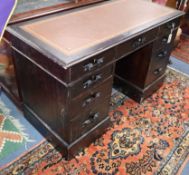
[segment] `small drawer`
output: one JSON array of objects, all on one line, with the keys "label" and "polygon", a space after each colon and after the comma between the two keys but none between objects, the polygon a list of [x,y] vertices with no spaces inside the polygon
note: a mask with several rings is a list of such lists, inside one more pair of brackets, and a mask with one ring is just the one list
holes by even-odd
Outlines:
[{"label": "small drawer", "polygon": [[168,48],[164,48],[166,49],[161,49],[154,53],[154,58],[151,58],[158,61],[160,61],[164,59],[169,58],[170,54],[170,49]]},{"label": "small drawer", "polygon": [[153,70],[158,67],[162,67],[167,66],[167,65],[169,62],[170,53],[171,53],[170,47],[166,47],[163,49],[164,48],[157,50],[159,51],[154,52],[151,58],[150,67],[149,71],[150,70]]},{"label": "small drawer", "polygon": [[145,82],[146,86],[147,86],[151,83],[155,81],[157,79],[162,75],[164,74],[167,67],[167,64],[163,64],[165,65],[157,65],[157,66],[150,69],[149,71]]},{"label": "small drawer", "polygon": [[70,141],[72,141],[76,139],[84,134],[97,125],[97,124],[108,116],[109,108],[109,104],[110,98],[106,98],[105,100],[104,98],[104,103],[100,104],[96,107],[87,112],[85,112],[77,117],[77,118],[70,121]]},{"label": "small drawer", "polygon": [[91,75],[86,77],[82,80],[78,82],[73,84],[71,87],[71,98],[73,98],[79,95],[81,94],[79,93],[85,92],[90,89],[90,88],[95,87],[98,85],[104,80],[108,77],[112,75],[113,71],[113,66],[112,64],[102,69],[95,72]]},{"label": "small drawer", "polygon": [[161,27],[160,25],[160,29],[158,35],[161,36],[167,34],[168,34],[172,31],[176,30],[180,24],[180,18],[176,18],[178,19],[175,19],[167,23],[162,25]]},{"label": "small drawer", "polygon": [[73,81],[79,78],[83,75],[87,73],[91,72],[106,65],[108,63],[112,61],[115,57],[115,52],[113,48],[112,49],[105,51],[104,52],[97,55],[93,57],[82,62],[81,63],[71,67],[71,81]]},{"label": "small drawer", "polygon": [[158,28],[154,28],[156,29],[153,29],[147,32],[146,33],[136,37],[119,45],[117,48],[117,58],[120,58],[127,55],[136,50],[140,48],[151,41],[153,41],[157,36]]},{"label": "small drawer", "polygon": [[163,49],[161,48],[166,49],[170,49],[174,41],[177,31],[178,30],[173,30],[175,31],[170,31],[166,33],[162,33],[159,37],[158,35],[158,39],[154,42],[153,51],[156,51],[158,49]]},{"label": "small drawer", "polygon": [[98,86],[94,88],[90,89],[86,92],[80,97],[79,95],[78,98],[73,99],[70,104],[69,106],[72,107],[67,111],[69,111],[69,115],[70,121],[73,117],[74,118],[79,114],[81,110],[84,111],[89,111],[94,108],[95,108],[96,105],[103,103],[104,99],[111,96],[112,86],[113,81],[113,77],[112,76],[108,78]]},{"label": "small drawer", "polygon": [[155,50],[163,48],[168,48],[169,47],[171,42],[172,42],[172,38],[170,42],[169,40],[169,34],[163,34],[165,35],[159,36],[159,37],[154,43],[153,51],[157,51]]}]

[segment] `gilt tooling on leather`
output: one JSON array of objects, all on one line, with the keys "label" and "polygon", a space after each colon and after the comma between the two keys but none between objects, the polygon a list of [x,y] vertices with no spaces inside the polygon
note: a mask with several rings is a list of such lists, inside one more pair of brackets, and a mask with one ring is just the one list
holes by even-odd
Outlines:
[{"label": "gilt tooling on leather", "polygon": [[[116,1],[93,7],[76,11],[71,13],[63,14],[34,22],[29,24],[24,25],[20,28],[49,45],[62,52],[66,55],[71,55],[83,50],[86,49],[113,38],[131,31],[131,30],[170,14],[174,12],[168,8],[163,8],[155,4],[148,6],[148,2],[143,1],[139,0],[119,0]],[[139,6],[136,4],[140,4]],[[127,8],[124,7],[127,6]]]}]

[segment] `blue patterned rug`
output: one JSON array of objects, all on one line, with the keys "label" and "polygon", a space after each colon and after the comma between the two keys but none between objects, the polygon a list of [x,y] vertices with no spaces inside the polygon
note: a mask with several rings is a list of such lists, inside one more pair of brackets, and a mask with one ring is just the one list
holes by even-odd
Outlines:
[{"label": "blue patterned rug", "polygon": [[41,135],[24,117],[22,113],[4,93],[2,92],[0,96],[0,172],[3,167],[5,167],[21,157],[29,152],[29,151],[34,149],[37,145],[42,144],[40,143],[44,141],[44,139]]}]

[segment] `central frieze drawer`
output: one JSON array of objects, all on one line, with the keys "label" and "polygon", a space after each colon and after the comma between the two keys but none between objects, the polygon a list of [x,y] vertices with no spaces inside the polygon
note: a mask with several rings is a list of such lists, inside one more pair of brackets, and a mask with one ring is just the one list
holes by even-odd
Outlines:
[{"label": "central frieze drawer", "polygon": [[96,86],[100,83],[105,79],[111,75],[112,75],[113,69],[113,65],[110,65],[106,67],[93,73],[93,74],[86,77],[78,82],[73,84],[71,87],[71,98],[73,98],[79,95],[80,93],[85,92],[89,89]]},{"label": "central frieze drawer", "polygon": [[113,48],[111,49],[110,49],[88,59],[76,65],[71,67],[71,81],[73,81],[81,77],[81,76],[96,70],[104,66],[112,61],[115,57],[115,52]]},{"label": "central frieze drawer", "polygon": [[142,47],[146,44],[155,39],[156,39],[158,30],[158,28],[154,28],[156,29],[153,29],[149,31],[144,34],[138,35],[140,36],[135,37],[132,39],[121,44],[117,47],[117,58],[119,58],[123,57],[136,50]]},{"label": "central frieze drawer", "polygon": [[69,111],[68,109],[69,115],[69,119],[75,118],[80,112],[81,110],[83,111],[87,111],[91,110],[97,105],[103,103],[104,99],[111,96],[112,86],[113,81],[113,77],[111,76],[105,80],[98,86],[94,88],[90,89],[86,92],[80,96],[72,100],[71,101],[69,107],[70,105]]}]

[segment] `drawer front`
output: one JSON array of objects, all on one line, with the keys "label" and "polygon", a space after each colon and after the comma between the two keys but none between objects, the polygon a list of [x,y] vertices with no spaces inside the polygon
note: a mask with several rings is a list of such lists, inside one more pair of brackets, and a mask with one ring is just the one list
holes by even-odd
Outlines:
[{"label": "drawer front", "polygon": [[101,104],[91,110],[87,112],[85,112],[77,117],[77,118],[70,121],[70,142],[74,141],[76,139],[84,134],[97,125],[97,124],[108,116],[109,108],[109,104],[110,98],[105,98],[104,101],[105,102]]},{"label": "drawer front", "polygon": [[104,52],[97,55],[91,58],[84,61],[83,62],[72,67],[71,68],[71,81],[73,81],[79,78],[83,75],[84,75],[104,66],[112,61],[115,57],[115,52],[113,48],[112,49],[105,51]]},{"label": "drawer front", "polygon": [[127,55],[132,52],[140,48],[151,41],[153,41],[157,36],[158,28],[154,28],[156,29],[153,29],[149,31],[144,34],[141,34],[141,35],[134,38],[121,44],[117,47],[117,58],[120,58]]},{"label": "drawer front", "polygon": [[71,98],[73,98],[79,95],[81,95],[79,94],[88,90],[93,87],[96,87],[98,85],[104,80],[108,77],[112,75],[113,69],[113,65],[110,65],[100,70],[95,72],[91,75],[86,77],[82,80],[76,83],[75,82],[73,86],[72,84],[71,91]]},{"label": "drawer front", "polygon": [[103,103],[104,99],[111,96],[112,86],[113,81],[113,77],[112,76],[108,78],[103,82],[103,83],[98,86],[94,88],[90,89],[86,92],[80,97],[79,95],[79,97],[72,100],[69,106],[70,106],[69,113],[69,119],[75,118],[79,113],[81,110],[84,111],[89,111],[93,109],[97,105]]},{"label": "drawer front", "polygon": [[167,67],[168,59],[169,58],[165,58],[161,63],[160,65],[160,63],[155,66],[153,66],[149,69],[146,79],[145,83],[147,87],[147,85],[148,85],[157,79],[162,75],[164,74]]},{"label": "drawer front", "polygon": [[170,50],[173,42],[174,42],[174,39],[176,35],[177,31],[177,28],[176,30],[170,31],[166,33],[164,33],[160,35],[159,36],[155,43],[154,44],[153,51],[156,51],[160,49],[163,49],[166,50],[164,49],[168,50],[166,49]]},{"label": "drawer front", "polygon": [[166,48],[159,49],[157,52],[153,53],[152,58],[150,65],[150,68],[153,69],[158,65],[158,66],[168,64],[168,62],[170,55],[171,51],[170,47],[164,47]]},{"label": "drawer front", "polygon": [[178,19],[175,19],[167,23],[160,26],[160,30],[158,34],[158,35],[162,35],[160,36],[167,34],[168,34],[172,31],[170,30],[174,30],[177,29],[180,23],[180,18],[176,18]]}]

